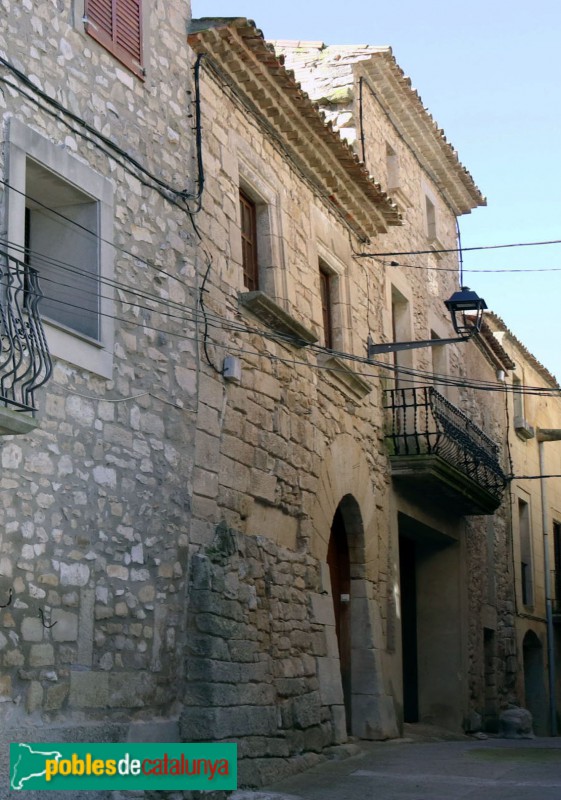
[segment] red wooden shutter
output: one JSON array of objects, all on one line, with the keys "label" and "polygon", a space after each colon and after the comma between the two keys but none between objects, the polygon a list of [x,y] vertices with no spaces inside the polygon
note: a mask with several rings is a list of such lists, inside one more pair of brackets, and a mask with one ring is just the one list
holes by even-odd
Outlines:
[{"label": "red wooden shutter", "polygon": [[144,73],[142,66],[142,0],[85,0],[85,31],[96,40],[139,77],[143,77]]},{"label": "red wooden shutter", "polygon": [[242,257],[244,277],[244,286],[250,291],[256,291],[259,287],[259,278],[257,244],[256,211],[255,203],[242,192],[240,191],[239,195],[241,219],[242,251]]}]

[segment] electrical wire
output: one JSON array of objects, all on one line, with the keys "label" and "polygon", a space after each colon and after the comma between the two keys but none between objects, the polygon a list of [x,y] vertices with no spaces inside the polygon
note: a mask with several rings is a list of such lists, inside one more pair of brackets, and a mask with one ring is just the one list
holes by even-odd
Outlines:
[{"label": "electrical wire", "polygon": [[[398,373],[402,379],[409,378],[409,383],[416,383],[418,378],[425,382],[435,380],[444,385],[481,390],[550,396],[557,396],[561,389],[555,388],[532,387],[520,384],[514,385],[499,384],[451,376],[437,375],[431,372],[387,363],[338,350],[331,350],[316,344],[310,344],[306,346],[309,351],[323,353],[347,360],[379,368],[383,370]],[[256,334],[285,345],[301,344],[300,340],[296,337],[239,323],[233,320],[227,320],[222,316],[211,314],[205,310],[201,318],[195,310],[188,309],[187,316],[185,306],[181,307],[182,314],[172,314],[169,309],[163,310],[121,300],[125,304],[150,313],[155,313],[173,320],[176,319],[185,324],[193,324],[199,319],[209,327],[241,334]],[[49,299],[71,308],[91,312],[91,308],[47,295]],[[140,324],[138,320],[131,320],[112,314],[99,311],[99,315],[130,324]],[[167,331],[151,325],[144,319],[142,325],[157,332],[168,333],[175,336],[179,335],[177,331]],[[149,296],[150,301],[173,306],[178,306],[167,299]],[[67,285],[44,276],[40,280],[63,286]],[[125,286],[124,291],[136,292]],[[103,296],[107,300],[114,299]]]},{"label": "electrical wire", "polygon": [[[551,272],[561,272],[561,267],[511,268],[491,268],[487,269],[473,268],[463,266],[462,271],[465,273],[525,273]],[[394,260],[390,261],[383,261],[374,256],[374,260],[379,260],[381,264],[387,267],[395,267],[416,269],[429,271],[458,272],[458,268],[438,267],[431,267],[427,265],[423,265],[405,264]]]},{"label": "electrical wire", "polygon": [[510,243],[495,245],[484,245],[464,247],[444,248],[432,248],[424,250],[400,251],[392,251],[369,253],[357,253],[356,257],[372,257],[395,256],[422,255],[440,253],[455,253],[472,251],[493,250],[497,249],[529,247],[553,245],[557,245],[561,244],[561,239],[557,240],[552,240],[528,242],[516,243]]},{"label": "electrical wire", "polygon": [[[62,220],[61,225],[75,229],[85,235],[90,236],[98,242],[102,242],[110,246],[116,251],[128,255],[136,261],[147,266],[161,274],[176,281],[189,289],[192,287],[177,276],[167,271],[152,261],[143,258],[139,255],[116,244],[115,242],[104,237],[80,223],[66,216],[57,209],[54,209],[4,180],[0,178],[0,184],[26,198],[55,216],[60,220]],[[10,247],[23,250],[22,246],[0,239],[0,245],[5,244]]]},{"label": "electrical wire", "polygon": [[[195,197],[187,193],[185,189],[178,189],[173,187],[153,174],[136,159],[83,119],[43,91],[20,70],[4,57],[0,56],[0,63],[16,77],[27,88],[40,97],[44,103],[48,104],[65,117],[67,117],[97,139],[98,143],[87,137],[90,141],[107,154],[108,150],[130,164],[139,172],[160,188],[183,199],[190,199]],[[20,92],[20,87],[4,80],[3,82],[8,84]],[[24,93],[27,98],[32,100],[28,93]],[[66,121],[58,117],[62,121],[68,126]],[[99,141],[103,144],[103,148],[99,145]]]}]

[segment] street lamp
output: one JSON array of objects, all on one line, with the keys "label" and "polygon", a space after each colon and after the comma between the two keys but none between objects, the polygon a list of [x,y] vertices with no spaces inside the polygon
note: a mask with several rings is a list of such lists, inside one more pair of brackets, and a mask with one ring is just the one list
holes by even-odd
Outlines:
[{"label": "street lamp", "polygon": [[486,302],[466,286],[457,291],[445,302],[445,304],[451,316],[452,324],[458,336],[453,338],[421,340],[416,341],[375,344],[369,340],[367,344],[368,359],[375,355],[427,347],[440,346],[458,342],[467,341],[480,332],[483,316],[483,312],[487,307]]}]

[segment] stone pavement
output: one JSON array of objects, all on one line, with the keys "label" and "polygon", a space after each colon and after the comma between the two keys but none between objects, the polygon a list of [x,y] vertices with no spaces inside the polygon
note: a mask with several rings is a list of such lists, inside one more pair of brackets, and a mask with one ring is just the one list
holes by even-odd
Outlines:
[{"label": "stone pavement", "polygon": [[412,735],[404,739],[382,742],[360,742],[360,754],[341,761],[324,763],[305,773],[289,778],[257,791],[237,791],[230,800],[456,800],[482,800],[561,800],[561,738],[538,738],[531,740],[508,740],[491,737],[483,740],[463,736],[452,741]]}]

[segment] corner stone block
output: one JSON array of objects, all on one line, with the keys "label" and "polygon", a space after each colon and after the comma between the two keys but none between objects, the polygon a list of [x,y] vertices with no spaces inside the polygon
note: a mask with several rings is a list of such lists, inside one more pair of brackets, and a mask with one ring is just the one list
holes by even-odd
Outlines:
[{"label": "corner stone block", "polygon": [[392,698],[386,695],[354,695],[352,703],[352,722],[353,734],[363,739],[374,740],[381,740],[397,738],[399,734],[394,706]]},{"label": "corner stone block", "polygon": [[344,705],[341,679],[340,664],[339,659],[324,657],[317,657],[317,668],[321,701],[325,705]]},{"label": "corner stone block", "polygon": [[43,703],[43,689],[39,681],[31,681],[27,692],[26,701],[26,710],[28,713],[32,713],[41,707]]},{"label": "corner stone block", "polygon": [[76,641],[78,637],[78,615],[60,609],[54,609],[51,615],[51,622],[53,625],[51,632],[54,641],[62,642],[71,641]]},{"label": "corner stone block", "polygon": [[314,621],[320,624],[334,626],[335,622],[333,601],[330,595],[324,594],[312,593],[310,596]]},{"label": "corner stone block", "polygon": [[43,639],[43,633],[44,629],[40,619],[32,617],[25,617],[22,622],[21,631],[23,641],[36,642],[41,642]]},{"label": "corner stone block", "polygon": [[37,667],[54,665],[54,651],[52,645],[48,644],[36,644],[31,646],[30,653],[29,663],[31,667]]},{"label": "corner stone block", "polygon": [[7,675],[0,675],[0,702],[7,702],[11,701],[12,697],[12,684],[11,677]]},{"label": "corner stone block", "polygon": [[107,673],[97,673],[89,671],[85,672],[71,672],[69,705],[80,708],[96,708],[108,706],[109,696],[109,677]]}]

